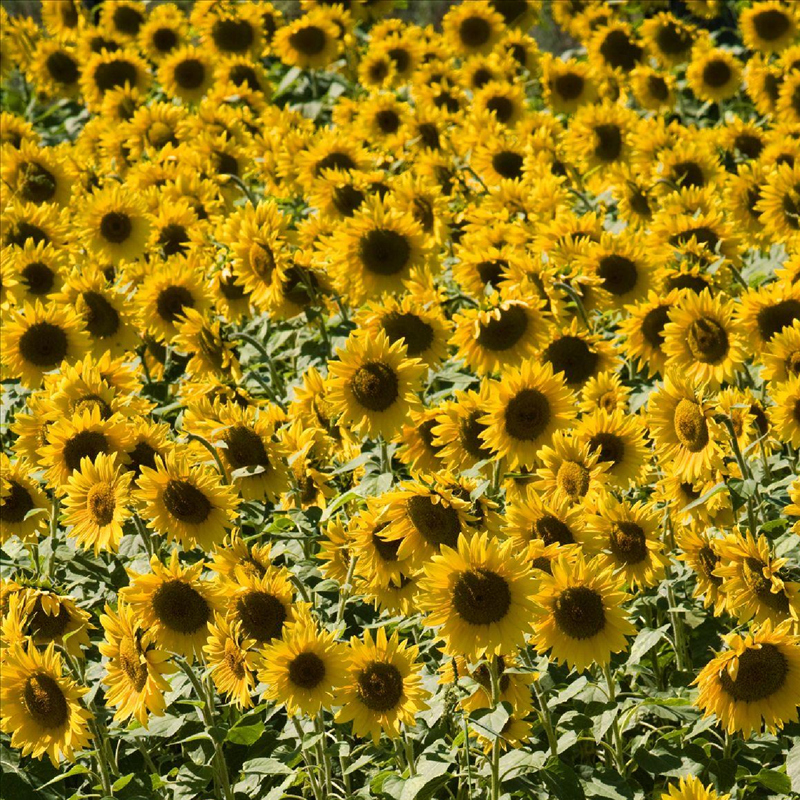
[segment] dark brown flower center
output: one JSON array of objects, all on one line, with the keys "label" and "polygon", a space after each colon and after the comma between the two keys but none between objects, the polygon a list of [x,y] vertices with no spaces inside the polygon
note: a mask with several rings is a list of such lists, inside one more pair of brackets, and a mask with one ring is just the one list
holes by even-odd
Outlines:
[{"label": "dark brown flower center", "polygon": [[122,58],[118,58],[98,65],[94,73],[94,83],[103,95],[110,90],[123,87],[128,84],[132,87],[137,85],[138,73],[135,64]]},{"label": "dark brown flower center", "polygon": [[619,464],[623,461],[625,453],[625,443],[623,439],[615,434],[608,432],[598,432],[590,438],[589,443],[590,449],[593,451],[599,450],[599,460],[602,462],[609,462],[613,465]]},{"label": "dark brown flower center", "polygon": [[564,373],[564,378],[568,384],[582,384],[596,372],[599,359],[598,353],[591,349],[588,343],[578,336],[565,335],[555,340],[547,346],[542,355],[543,360],[548,362],[552,365],[554,373]]},{"label": "dark brown flower center", "polygon": [[623,520],[613,523],[610,538],[610,549],[617,559],[627,564],[635,564],[639,563],[647,558],[648,552],[645,533],[637,523]]},{"label": "dark brown flower center", "polygon": [[49,730],[57,729],[66,724],[69,718],[69,708],[67,700],[58,683],[51,677],[43,672],[37,672],[27,678],[22,694],[24,703],[28,712],[38,725]]},{"label": "dark brown flower center", "polygon": [[163,499],[164,505],[169,513],[181,522],[194,525],[201,525],[208,519],[213,509],[213,505],[202,491],[192,483],[186,480],[170,479],[163,493]]},{"label": "dark brown flower center", "polygon": [[104,482],[93,485],[87,494],[87,506],[93,521],[98,526],[103,527],[109,525],[113,520],[116,507],[116,498],[113,486]]},{"label": "dark brown flower center", "polygon": [[46,60],[46,68],[51,78],[55,81],[66,86],[70,86],[76,83],[80,76],[78,64],[70,55],[62,50],[50,54]]},{"label": "dark brown flower center", "polygon": [[617,160],[622,152],[623,142],[622,132],[618,126],[614,124],[601,124],[594,128],[595,139],[596,141],[594,152],[595,156],[602,161],[609,162]]},{"label": "dark brown flower center", "polygon": [[324,679],[326,674],[326,669],[323,661],[315,652],[304,652],[297,655],[289,664],[289,680],[295,685],[308,690],[312,690],[318,686]]},{"label": "dark brown flower center", "polygon": [[238,600],[236,609],[246,636],[262,643],[281,636],[284,623],[287,618],[287,611],[282,602],[277,596],[264,591],[255,590],[248,592]]},{"label": "dark brown flower center", "polygon": [[642,321],[641,326],[641,333],[646,342],[654,349],[660,351],[664,340],[664,328],[669,320],[669,306],[664,305],[656,307],[647,312]]},{"label": "dark brown flower center", "polygon": [[687,333],[687,344],[693,356],[700,362],[714,364],[724,359],[729,350],[729,339],[726,331],[716,320],[706,317],[701,317],[690,324]]},{"label": "dark brown flower center", "polygon": [[478,335],[475,340],[483,347],[491,351],[504,351],[514,347],[524,336],[528,328],[529,321],[524,307],[518,304],[513,304],[504,308],[500,308],[486,320],[479,323]]},{"label": "dark brown flower center", "polygon": [[508,179],[517,179],[521,177],[524,160],[523,156],[516,152],[509,150],[503,150],[493,156],[492,161],[493,169],[502,177]]},{"label": "dark brown flower center", "polygon": [[752,19],[754,27],[759,38],[767,42],[771,42],[781,38],[791,27],[791,21],[781,9],[769,8],[755,14]]},{"label": "dark brown flower center", "polygon": [[86,306],[86,328],[93,338],[102,339],[115,335],[119,330],[121,323],[119,314],[104,295],[95,291],[82,292],[81,297]]},{"label": "dark brown flower center", "polygon": [[476,409],[467,416],[460,420],[458,432],[459,442],[465,451],[473,458],[479,460],[483,460],[488,459],[491,455],[491,451],[480,436],[486,430],[486,426],[477,420],[484,415],[484,411],[480,409]]},{"label": "dark brown flower center", "polygon": [[396,707],[403,698],[404,690],[403,678],[399,670],[393,664],[379,661],[373,661],[360,671],[357,680],[357,694],[360,701],[370,710],[378,713],[387,712]]},{"label": "dark brown flower center", "polygon": [[602,281],[602,287],[615,296],[621,296],[633,290],[636,286],[638,279],[638,272],[635,262],[626,257],[616,254],[610,254],[601,259],[598,266],[598,273]]},{"label": "dark brown flower center", "polygon": [[461,523],[457,510],[440,499],[435,504],[429,495],[414,495],[406,502],[406,508],[409,519],[422,538],[429,544],[435,546],[446,545],[453,548],[457,546],[458,537],[461,531]]},{"label": "dark brown flower center", "polygon": [[397,374],[391,366],[379,361],[370,361],[362,365],[355,373],[348,384],[358,404],[371,411],[381,412],[390,408],[399,397],[399,383]]},{"label": "dark brown flower center", "polygon": [[306,56],[314,56],[320,54],[325,48],[327,41],[327,37],[324,30],[314,25],[308,25],[294,32],[289,38],[289,44],[295,50]]},{"label": "dark brown flower center", "polygon": [[682,26],[677,25],[674,21],[669,21],[659,27],[655,37],[657,45],[661,52],[669,56],[678,56],[688,51],[691,47],[693,42],[693,38],[689,30]]},{"label": "dark brown flower center", "polygon": [[461,23],[459,29],[459,38],[468,48],[477,48],[482,46],[488,42],[490,38],[492,30],[489,22],[482,17],[478,16],[465,18]]},{"label": "dark brown flower center", "polygon": [[54,270],[46,264],[42,262],[33,262],[25,265],[25,267],[21,270],[20,275],[30,294],[39,296],[48,294],[54,286],[56,274]]},{"label": "dark brown flower center", "polygon": [[704,66],[702,77],[703,83],[713,88],[720,88],[724,86],[731,80],[732,74],[731,68],[727,62],[723,60],[713,60]]},{"label": "dark brown flower center", "polygon": [[758,312],[757,321],[759,332],[762,339],[768,343],[774,336],[785,328],[791,326],[795,320],[800,320],[800,300],[790,298],[765,307]]},{"label": "dark brown flower center", "polygon": [[138,10],[131,6],[121,5],[115,9],[113,16],[113,23],[115,28],[122,33],[132,36],[137,35],[144,20],[143,16]]},{"label": "dark brown flower center", "polygon": [[24,162],[19,169],[19,193],[25,201],[39,204],[51,201],[55,196],[57,185],[54,175],[42,165],[34,162]]},{"label": "dark brown flower center", "polygon": [[175,323],[182,314],[185,308],[190,307],[194,307],[194,300],[190,291],[185,286],[175,285],[162,289],[157,298],[156,303],[156,310],[159,316],[166,322],[171,323]]},{"label": "dark brown flower center", "polygon": [[44,610],[41,599],[38,598],[26,626],[25,633],[39,641],[48,642],[58,639],[66,632],[72,618],[68,609],[63,603],[59,605],[58,614],[49,614]]},{"label": "dark brown flower center", "polygon": [[643,50],[640,46],[631,40],[625,31],[617,29],[609,32],[600,46],[600,52],[605,61],[613,68],[620,68],[626,72],[631,71],[642,58]]},{"label": "dark brown flower center", "polygon": [[222,437],[226,447],[223,451],[226,459],[233,469],[259,466],[267,468],[271,465],[262,439],[252,428],[242,425],[228,427]]},{"label": "dark brown flower center", "polygon": [[710,439],[708,425],[701,405],[695,401],[684,398],[677,403],[674,414],[674,429],[679,442],[692,453],[701,452],[709,443]]},{"label": "dark brown flower center", "polygon": [[565,101],[570,101],[578,99],[583,92],[585,84],[584,78],[577,73],[567,72],[556,77],[553,83],[553,87],[556,93]]},{"label": "dark brown flower center", "polygon": [[88,457],[93,463],[99,454],[109,452],[110,446],[108,440],[103,432],[92,430],[84,430],[76,433],[67,440],[63,448],[62,455],[63,461],[69,472],[79,469],[83,458]]},{"label": "dark brown flower center", "polygon": [[602,597],[597,591],[585,586],[579,586],[566,589],[556,599],[554,609],[554,615],[557,627],[569,637],[581,640],[593,637],[598,634],[604,629],[606,622],[606,615]]},{"label": "dark brown flower center", "polygon": [[249,22],[243,19],[218,19],[212,27],[211,36],[218,49],[227,53],[241,53],[246,51],[253,43],[255,36],[253,29]]},{"label": "dark brown flower center", "polygon": [[778,647],[770,643],[763,643],[756,647],[747,647],[738,658],[738,669],[736,678],[732,679],[725,667],[719,672],[719,679],[722,690],[736,701],[744,703],[756,702],[767,699],[778,692],[784,686],[789,669],[787,659]]},{"label": "dark brown flower center", "polygon": [[160,28],[153,32],[151,39],[151,43],[155,50],[162,54],[170,53],[178,44],[178,35],[171,27]]},{"label": "dark brown flower center", "polygon": [[459,573],[452,590],[452,600],[454,609],[463,620],[472,625],[489,625],[505,618],[511,606],[511,595],[508,583],[501,575],[486,569],[476,569]]},{"label": "dark brown flower center", "polygon": [[378,228],[372,230],[363,237],[359,244],[359,254],[362,264],[368,271],[380,276],[389,276],[397,274],[407,267],[411,256],[411,246],[405,236],[391,229]]},{"label": "dark brown flower center", "polygon": [[200,88],[204,83],[206,76],[206,67],[200,59],[190,57],[183,60],[175,66],[173,75],[175,81],[181,89],[191,91]]},{"label": "dark brown flower center", "polygon": [[392,344],[398,341],[403,341],[406,346],[408,357],[416,357],[428,350],[433,343],[434,335],[433,327],[416,314],[411,312],[402,313],[394,311],[387,314],[381,318],[381,326]]},{"label": "dark brown flower center", "polygon": [[130,217],[125,212],[109,212],[103,216],[100,225],[100,231],[101,235],[105,240],[114,244],[120,244],[126,241],[131,235],[133,228]]},{"label": "dark brown flower center", "polygon": [[541,539],[545,545],[555,544],[564,545],[571,544],[575,542],[574,536],[566,523],[552,515],[544,515],[533,522],[531,526],[531,538]]},{"label": "dark brown flower center", "polygon": [[205,629],[211,615],[211,610],[206,600],[194,587],[179,579],[172,579],[161,584],[152,597],[151,605],[158,623],[171,631],[181,634],[190,635]]},{"label": "dark brown flower center", "polygon": [[535,441],[546,431],[551,419],[551,413],[550,404],[546,395],[536,389],[531,388],[522,390],[508,402],[504,414],[506,434],[519,441]]},{"label": "dark brown flower center", "polygon": [[7,488],[7,492],[4,496],[0,497],[0,522],[15,524],[23,522],[27,513],[34,509],[35,506],[31,495],[28,490],[16,481],[12,479],[8,479]]}]

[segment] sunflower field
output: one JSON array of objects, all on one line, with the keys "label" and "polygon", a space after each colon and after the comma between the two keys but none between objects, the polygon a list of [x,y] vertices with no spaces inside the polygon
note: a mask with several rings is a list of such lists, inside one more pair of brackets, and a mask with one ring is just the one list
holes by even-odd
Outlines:
[{"label": "sunflower field", "polygon": [[0,797],[18,800],[550,800],[728,800],[800,797],[800,3],[783,0],[465,0],[461,2],[278,0],[43,0],[0,7],[0,415]]}]

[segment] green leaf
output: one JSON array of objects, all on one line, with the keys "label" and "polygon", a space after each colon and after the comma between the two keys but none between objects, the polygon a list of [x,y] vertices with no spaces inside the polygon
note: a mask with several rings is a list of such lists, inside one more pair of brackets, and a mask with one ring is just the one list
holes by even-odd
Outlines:
[{"label": "green leaf", "polygon": [[630,654],[627,663],[631,665],[636,663],[645,655],[660,641],[664,638],[671,625],[667,624],[656,629],[642,628],[637,635],[631,648]]},{"label": "green leaf", "polygon": [[89,772],[89,768],[83,765],[77,764],[66,772],[58,775],[43,785],[41,788],[45,788],[52,785],[56,784],[73,776],[81,774],[85,774]]},{"label": "green leaf", "polygon": [[560,800],[584,800],[585,794],[583,789],[573,768],[558,759],[551,756],[541,774],[552,794]]},{"label": "green leaf", "polygon": [[790,779],[792,792],[800,793],[800,740],[792,748],[787,755],[786,762],[786,772]]},{"label": "green leaf", "polygon": [[762,769],[759,773],[751,778],[750,781],[759,783],[775,793],[786,795],[792,790],[792,781],[788,775],[782,772],[776,770]]},{"label": "green leaf", "polygon": [[510,714],[506,703],[499,703],[495,709],[478,709],[470,714],[470,722],[477,728],[488,738],[493,739],[501,734],[504,726],[509,718]]},{"label": "green leaf", "polygon": [[243,745],[251,745],[258,741],[264,732],[265,728],[263,722],[259,722],[251,725],[236,725],[227,732],[226,740],[234,744]]},{"label": "green leaf", "polygon": [[124,788],[134,777],[134,773],[129,773],[129,774],[122,776],[115,781],[112,785],[112,791],[118,791]]}]

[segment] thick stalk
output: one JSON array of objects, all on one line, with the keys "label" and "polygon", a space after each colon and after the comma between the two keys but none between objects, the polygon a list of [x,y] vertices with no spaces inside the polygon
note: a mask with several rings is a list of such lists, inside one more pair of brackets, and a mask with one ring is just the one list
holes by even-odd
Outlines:
[{"label": "thick stalk", "polygon": [[[617,767],[621,775],[624,776],[626,772],[624,750],[619,723],[618,717],[615,715],[612,725],[612,731],[614,743],[614,750],[616,755]],[[611,671],[610,662],[607,662],[603,667],[607,685],[607,693],[610,704],[617,704],[615,683]]]},{"label": "thick stalk", "polygon": [[[495,737],[492,744],[491,761],[491,790],[490,794],[491,800],[499,800],[500,796],[500,772],[499,768],[500,754],[500,733],[495,731]],[[492,703],[492,709],[496,709],[500,701],[500,683],[496,659],[492,656],[488,662],[491,685]]]},{"label": "thick stalk", "polygon": [[557,757],[558,754],[557,741],[549,709],[540,687],[536,678],[532,684],[539,708],[540,716],[548,741],[550,749],[552,755]]}]

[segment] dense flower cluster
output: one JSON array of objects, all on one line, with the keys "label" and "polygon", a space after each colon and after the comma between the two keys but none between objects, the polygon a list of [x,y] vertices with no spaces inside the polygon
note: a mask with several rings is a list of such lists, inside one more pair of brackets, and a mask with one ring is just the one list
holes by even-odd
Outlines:
[{"label": "dense flower cluster", "polygon": [[[106,795],[109,735],[153,724],[184,689],[200,700],[206,730],[214,729],[214,697],[236,720],[270,713],[274,727],[378,747],[393,738],[414,777],[413,728],[432,729],[445,696],[456,725],[448,741],[486,763],[492,798],[500,795],[499,752],[513,748],[561,752],[548,710],[546,673],[597,677],[611,705],[622,682],[642,695],[673,686],[731,735],[774,733],[796,719],[800,696],[800,520],[800,334],[800,8],[777,0],[741,4],[688,0],[683,18],[656,0],[634,3],[469,0],[451,7],[436,30],[394,19],[391,0],[302,1],[302,15],[284,15],[269,3],[197,0],[190,8],[107,0],[91,13],[74,0],[43,0],[42,25],[2,12],[2,199],[0,283],[3,397],[0,534],[5,556],[2,587],[2,729],[23,755],[73,761],[92,746]],[[349,797],[351,773],[310,744],[308,789],[319,799],[339,784]],[[567,57],[541,52],[530,32],[544,11],[575,41]],[[615,674],[639,630],[658,634],[633,662],[651,653],[653,674]],[[211,737],[215,791],[228,800],[234,792],[220,742]],[[604,758],[624,775],[632,769],[615,716]],[[668,798],[717,798],[715,791],[692,777],[669,789]]]}]

